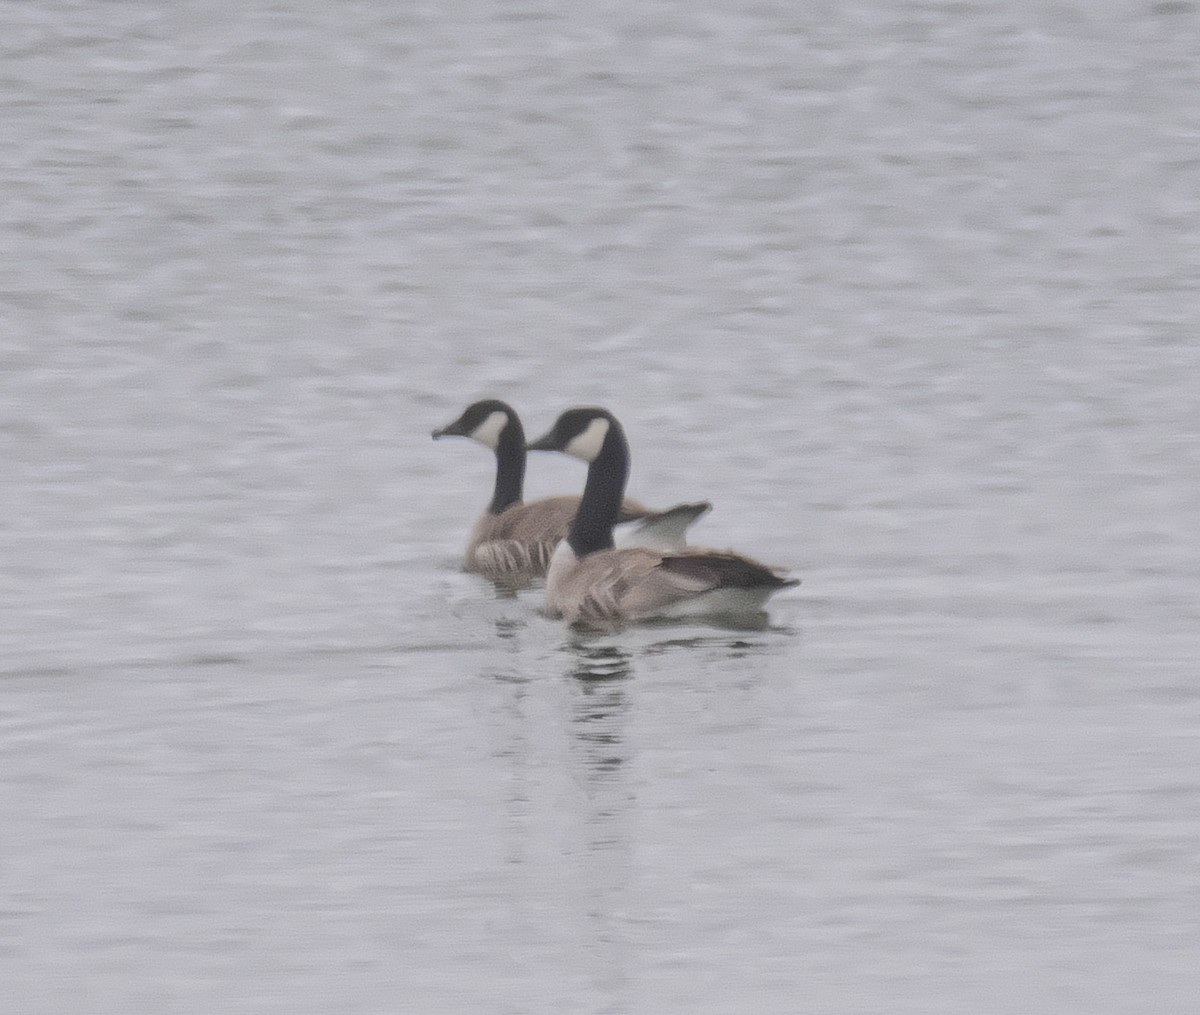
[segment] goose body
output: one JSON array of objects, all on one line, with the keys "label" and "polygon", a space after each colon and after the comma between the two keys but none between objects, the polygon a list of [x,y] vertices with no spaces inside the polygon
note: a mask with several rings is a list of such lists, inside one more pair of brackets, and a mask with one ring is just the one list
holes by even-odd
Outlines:
[{"label": "goose body", "polygon": [[621,425],[612,414],[603,409],[587,408],[565,411],[550,432],[528,446],[533,450],[556,450],[578,457],[589,463],[585,489],[567,535],[554,554],[548,569],[545,614],[588,628],[609,629],[640,621],[696,616],[721,617],[737,621],[761,618],[764,603],[775,591],[798,584],[766,565],[732,552],[695,548],[616,547],[613,532],[629,470],[629,450]]},{"label": "goose body", "polygon": [[[545,575],[555,549],[566,536],[580,503],[579,496],[557,496],[526,503],[522,500],[526,455],[524,431],[517,413],[503,401],[488,399],[471,404],[457,420],[433,432],[434,439],[450,436],[468,437],[495,451],[497,466],[492,501],[471,530],[463,560],[463,569],[510,588],[520,588]],[[686,528],[711,507],[707,502],[681,505],[656,513],[637,502],[626,498],[619,507],[618,521],[630,524],[629,540],[639,545],[671,547],[684,545]]]}]

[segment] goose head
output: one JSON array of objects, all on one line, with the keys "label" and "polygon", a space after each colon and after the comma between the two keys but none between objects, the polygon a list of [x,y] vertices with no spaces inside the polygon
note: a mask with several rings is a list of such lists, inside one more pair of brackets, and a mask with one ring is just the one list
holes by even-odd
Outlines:
[{"label": "goose head", "polygon": [[476,402],[467,407],[456,421],[432,432],[433,439],[454,436],[468,437],[496,452],[499,447],[501,436],[509,427],[520,426],[515,411],[507,404],[497,399],[485,399]]},{"label": "goose head", "polygon": [[550,431],[526,447],[530,450],[558,451],[591,463],[599,456],[611,430],[619,431],[620,427],[614,416],[606,410],[592,407],[569,409],[561,414]]}]

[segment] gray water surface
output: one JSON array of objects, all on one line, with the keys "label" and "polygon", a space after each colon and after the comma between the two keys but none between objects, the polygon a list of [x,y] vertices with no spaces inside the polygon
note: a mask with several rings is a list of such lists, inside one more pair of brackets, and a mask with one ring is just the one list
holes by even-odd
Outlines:
[{"label": "gray water surface", "polygon": [[[0,815],[0,978],[5,1010],[31,1015],[149,1012],[1110,1013],[1190,1011],[1200,990],[1200,546],[1200,341],[1200,11],[1190,3],[1030,7],[999,3],[452,4],[307,9],[255,4],[8,4],[0,15],[0,378]],[[662,626],[585,638],[539,616],[537,591],[506,599],[456,568],[467,531],[490,492],[490,456],[467,442],[430,442],[428,433],[484,394],[510,399],[537,434],[568,404],[603,403],[622,417],[634,448],[630,493],[653,504],[713,500],[694,538],[781,564],[804,582],[776,598],[763,631]],[[529,465],[530,496],[580,489],[580,463],[539,455]]]}]

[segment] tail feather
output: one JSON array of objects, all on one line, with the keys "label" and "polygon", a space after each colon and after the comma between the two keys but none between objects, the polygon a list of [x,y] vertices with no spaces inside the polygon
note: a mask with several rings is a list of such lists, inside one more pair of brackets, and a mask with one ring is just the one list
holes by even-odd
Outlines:
[{"label": "tail feather", "polygon": [[663,511],[649,514],[637,520],[628,531],[620,532],[617,542],[620,547],[635,546],[661,550],[673,550],[686,546],[686,530],[712,508],[710,502],[697,502],[676,505]]}]

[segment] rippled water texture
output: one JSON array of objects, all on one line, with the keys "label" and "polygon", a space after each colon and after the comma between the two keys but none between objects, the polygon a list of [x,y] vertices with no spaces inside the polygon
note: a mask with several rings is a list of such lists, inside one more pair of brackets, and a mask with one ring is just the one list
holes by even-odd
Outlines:
[{"label": "rippled water texture", "polygon": [[[1200,992],[1200,553],[1198,549],[1200,13],[1192,2],[1092,6],[935,3],[467,3],[434,5],[8,4],[0,15],[0,322],[0,809],[5,829],[0,901],[3,1010],[32,1015],[150,1012],[1068,1013],[1191,1011]],[[481,447],[428,437],[482,395],[508,398],[537,433],[567,404],[602,403],[622,417],[634,448],[630,493],[654,505],[712,499],[695,539],[784,565],[804,583],[776,598],[764,631],[658,627],[587,639],[539,617],[537,592],[506,599],[456,568],[467,531],[487,499],[493,466]],[[529,466],[530,495],[579,490],[580,463],[539,455]]]}]

